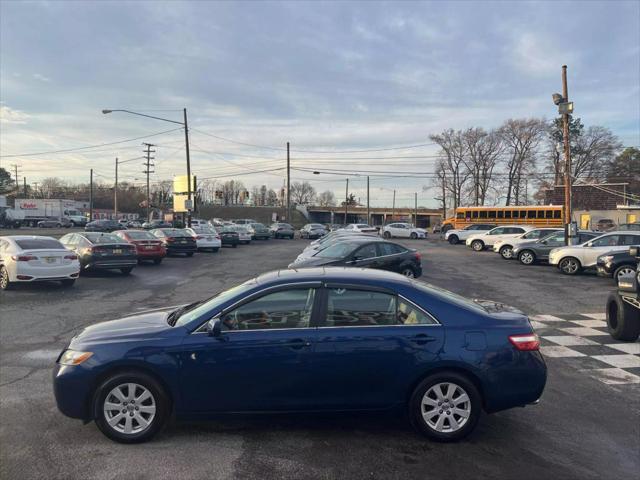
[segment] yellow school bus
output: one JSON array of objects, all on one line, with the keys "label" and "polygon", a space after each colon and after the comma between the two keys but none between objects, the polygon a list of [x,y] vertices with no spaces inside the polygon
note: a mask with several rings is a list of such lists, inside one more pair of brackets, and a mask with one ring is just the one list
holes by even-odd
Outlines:
[{"label": "yellow school bus", "polygon": [[455,216],[445,219],[442,227],[443,231],[451,229],[461,229],[473,224],[494,224],[498,225],[521,224],[542,227],[559,227],[563,225],[563,207],[558,205],[547,205],[545,206],[535,205],[529,206],[457,207]]}]

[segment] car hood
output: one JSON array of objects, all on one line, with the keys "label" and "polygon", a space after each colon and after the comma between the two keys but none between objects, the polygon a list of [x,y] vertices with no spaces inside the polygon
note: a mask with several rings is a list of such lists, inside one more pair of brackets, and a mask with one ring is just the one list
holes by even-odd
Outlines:
[{"label": "car hood", "polygon": [[543,244],[542,244],[535,240],[527,240],[525,241],[517,242],[514,246],[514,251],[519,250],[525,247],[542,246],[547,246]]},{"label": "car hood", "polygon": [[150,310],[118,319],[99,323],[90,326],[86,328],[73,338],[71,344],[72,347],[79,344],[85,345],[97,342],[104,343],[116,342],[134,340],[138,340],[142,338],[152,338],[160,335],[164,332],[173,328],[166,321],[169,313],[179,307],[173,306],[154,310]]}]

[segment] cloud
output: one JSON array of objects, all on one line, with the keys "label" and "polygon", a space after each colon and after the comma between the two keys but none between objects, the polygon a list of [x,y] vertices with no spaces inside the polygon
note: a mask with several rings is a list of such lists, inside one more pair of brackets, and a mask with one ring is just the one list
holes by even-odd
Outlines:
[{"label": "cloud", "polygon": [[47,83],[51,82],[51,79],[39,73],[34,73],[33,76],[33,78],[42,82],[46,82]]},{"label": "cloud", "polygon": [[569,63],[575,66],[577,62],[576,56],[571,52],[561,48],[558,44],[553,42],[547,35],[530,32],[526,32],[518,35],[512,44],[507,47],[511,49],[511,62],[519,71],[525,74],[535,76],[544,76],[558,72],[561,65]]},{"label": "cloud", "polygon": [[0,107],[0,123],[13,124],[27,124],[27,119],[31,117],[22,111],[13,109],[3,104]]}]

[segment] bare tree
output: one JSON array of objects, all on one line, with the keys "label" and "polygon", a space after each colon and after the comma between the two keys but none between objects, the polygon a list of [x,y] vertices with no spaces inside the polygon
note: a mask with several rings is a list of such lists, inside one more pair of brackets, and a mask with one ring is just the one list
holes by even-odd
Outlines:
[{"label": "bare tree", "polygon": [[327,190],[317,195],[317,199],[319,206],[323,207],[334,206],[336,205],[336,200],[334,192],[329,190]]},{"label": "bare tree", "polygon": [[42,192],[44,198],[57,198],[65,195],[67,193],[65,191],[66,185],[64,181],[57,177],[47,177],[42,180],[40,184],[40,189]]},{"label": "bare tree", "polygon": [[260,202],[260,188],[257,186],[253,186],[251,190],[251,197],[253,200],[253,204],[256,206],[260,206],[263,204],[261,203]]},{"label": "bare tree", "polygon": [[499,130],[499,134],[509,155],[506,165],[507,169],[506,205],[519,205],[524,198],[526,202],[527,175],[535,168],[538,147],[548,126],[543,120],[532,118],[528,119],[508,119]]},{"label": "bare tree", "polygon": [[471,197],[475,206],[480,206],[484,205],[493,180],[493,173],[503,149],[502,139],[496,131],[487,132],[481,128],[470,128],[463,133],[462,139],[466,146],[468,153],[463,160],[471,176],[472,181],[471,190]]},{"label": "bare tree", "polygon": [[443,219],[447,218],[447,198],[448,190],[446,170],[444,162],[441,158],[436,165],[435,174],[431,181],[431,185],[423,187],[423,192],[431,188],[437,188],[439,194],[433,198],[441,204],[442,212],[442,217]]},{"label": "bare tree", "polygon": [[315,197],[316,193],[315,189],[310,183],[305,181],[306,182],[293,182],[291,185],[291,198],[294,203],[302,205],[311,203]]},{"label": "bare tree", "polygon": [[607,128],[600,126],[590,126],[575,141],[575,151],[572,157],[572,174],[575,179],[586,179],[599,180],[605,177],[605,168],[615,157],[622,147],[620,140]]},{"label": "bare tree", "polygon": [[276,191],[272,189],[269,189],[267,193],[266,205],[271,206],[277,206],[278,204],[278,196]]},{"label": "bare tree", "polygon": [[240,198],[242,192],[246,191],[244,184],[240,181],[229,180],[222,185],[222,196],[223,204],[226,206],[240,203]]},{"label": "bare tree", "polygon": [[464,158],[469,153],[461,131],[456,131],[449,129],[438,135],[431,135],[429,138],[440,146],[442,158],[441,167],[447,179],[446,188],[451,195],[454,210],[461,205],[463,192],[465,186],[470,175],[468,170],[464,162]]}]

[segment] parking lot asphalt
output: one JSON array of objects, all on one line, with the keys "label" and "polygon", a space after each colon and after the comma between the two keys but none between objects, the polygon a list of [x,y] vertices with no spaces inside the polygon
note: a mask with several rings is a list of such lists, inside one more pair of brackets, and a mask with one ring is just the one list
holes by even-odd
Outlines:
[{"label": "parking lot asphalt", "polygon": [[[115,274],[83,276],[71,290],[52,285],[25,286],[0,294],[0,469],[1,478],[119,479],[202,478],[297,478],[347,479],[428,478],[564,478],[596,479],[634,478],[640,470],[640,384],[607,384],[587,374],[570,358],[548,358],[549,376],[547,387],[539,405],[483,417],[476,431],[468,439],[456,444],[439,444],[424,439],[412,431],[405,419],[390,415],[271,416],[230,418],[208,423],[170,425],[154,442],[130,446],[109,442],[92,423],[86,426],[57,412],[51,388],[51,369],[56,357],[76,331],[88,325],[147,308],[178,304],[201,299],[263,272],[286,267],[308,241],[272,240],[212,253],[197,254],[192,258],[170,258],[158,266],[139,266],[128,278]],[[535,316],[602,312],[606,296],[613,287],[613,281],[589,275],[567,277],[546,266],[525,267],[514,261],[505,261],[492,252],[477,253],[433,239],[400,242],[423,252],[423,280],[467,296],[503,301]]]}]

